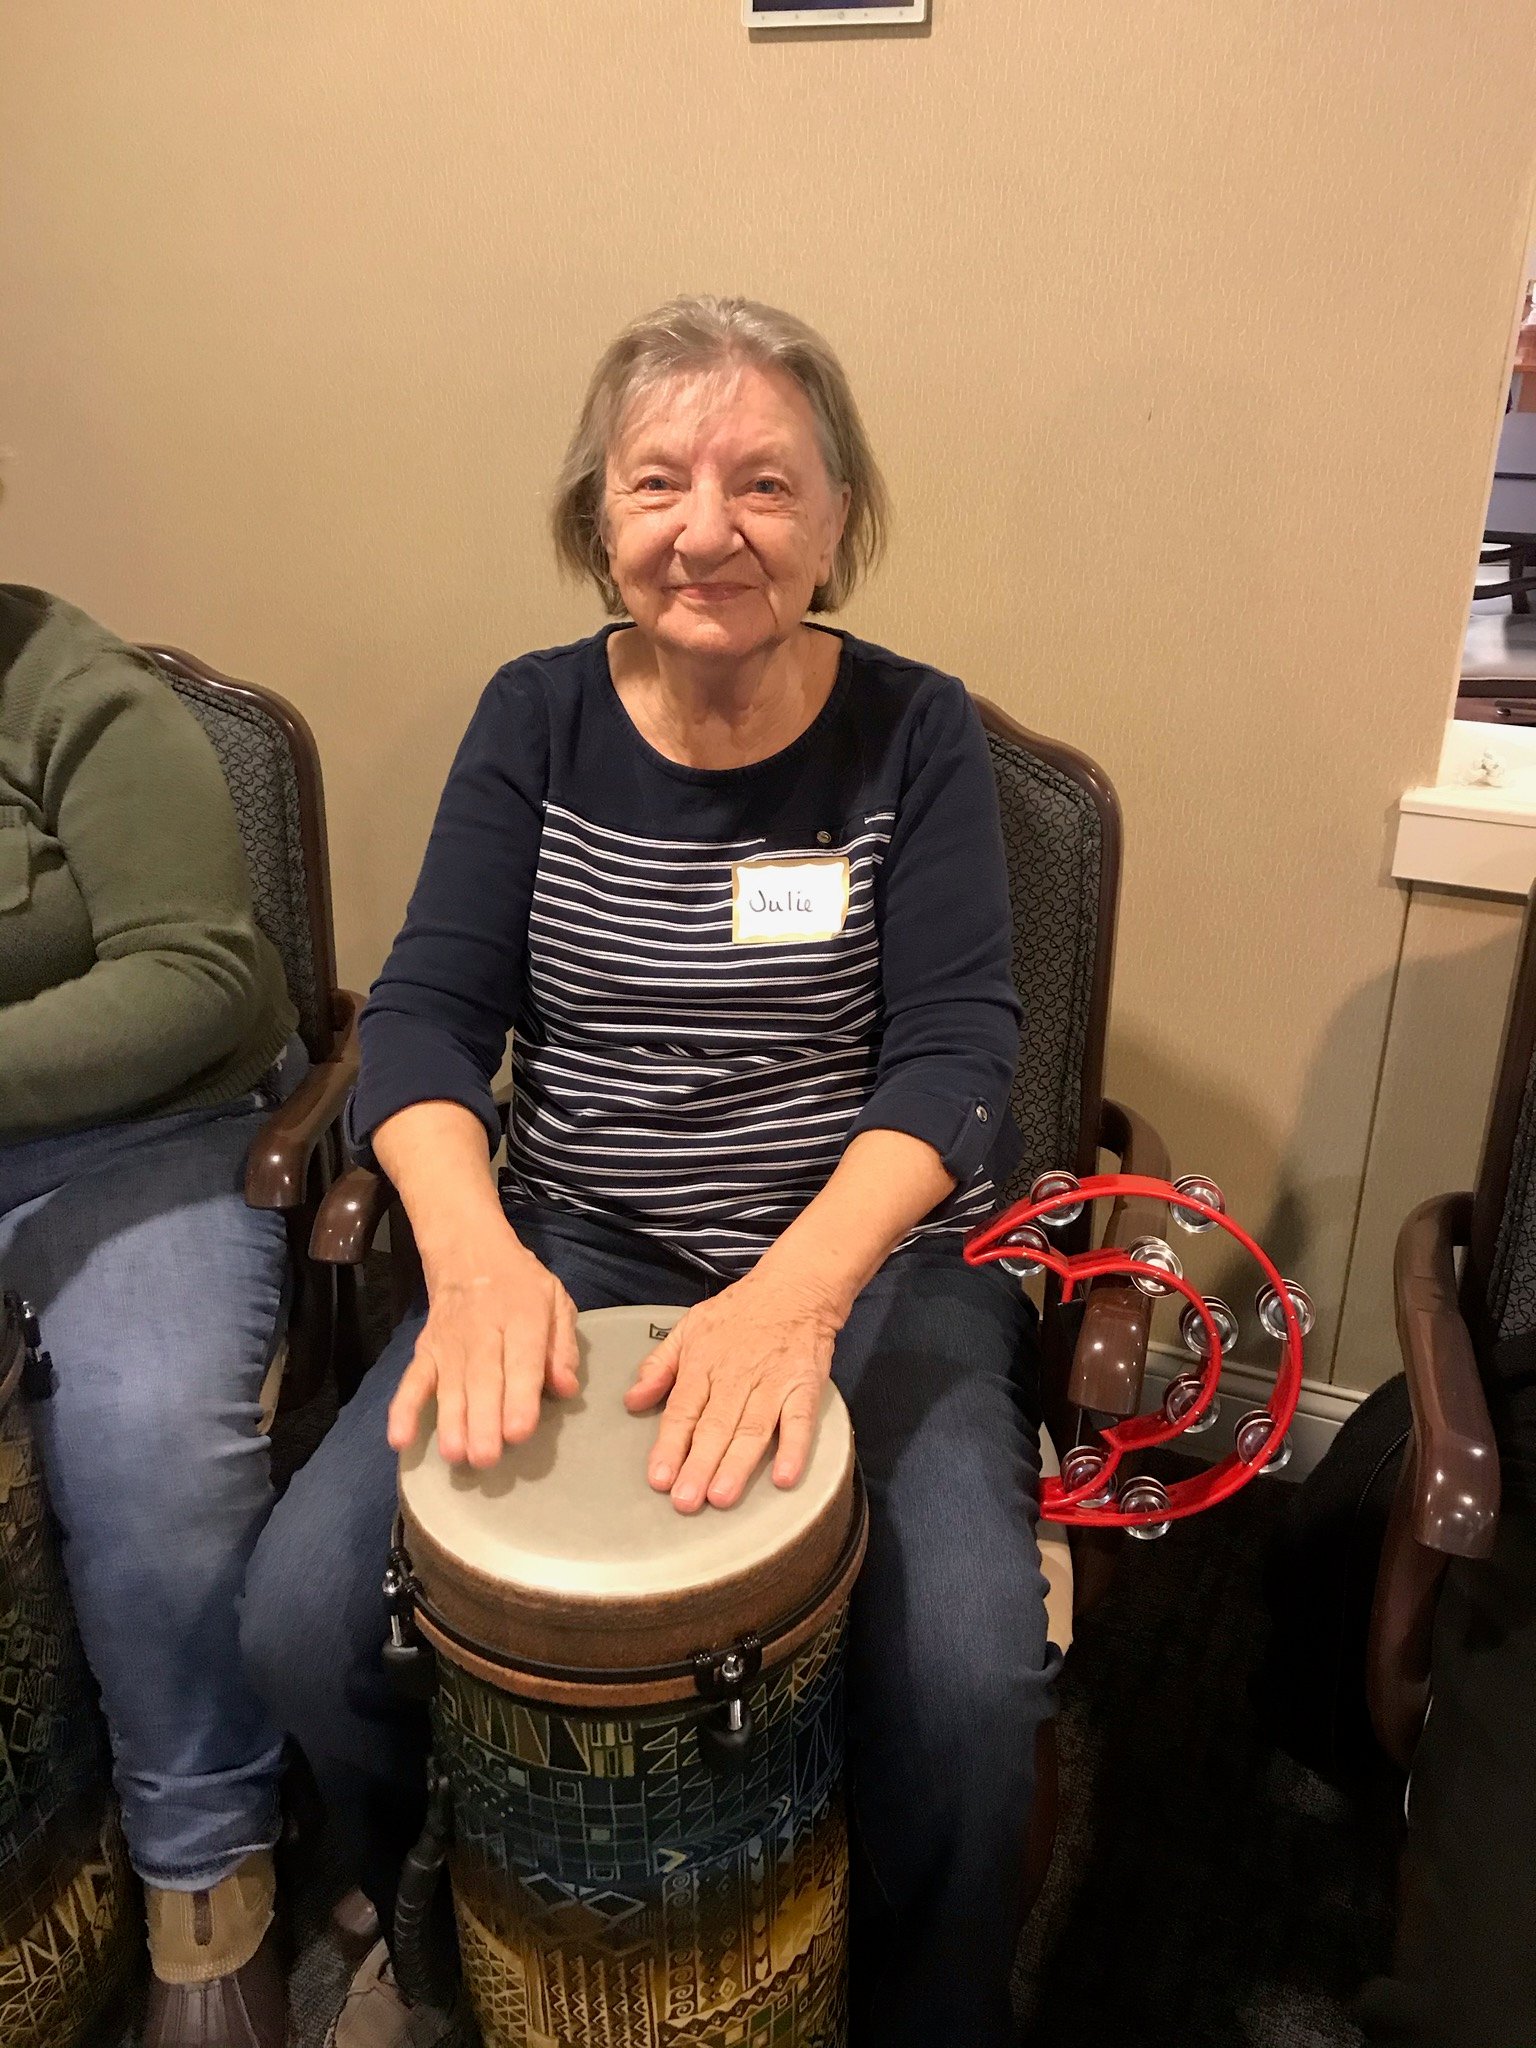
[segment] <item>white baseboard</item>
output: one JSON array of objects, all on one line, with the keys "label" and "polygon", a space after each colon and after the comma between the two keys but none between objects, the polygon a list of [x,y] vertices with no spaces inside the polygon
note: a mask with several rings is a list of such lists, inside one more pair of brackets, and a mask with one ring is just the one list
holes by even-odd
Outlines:
[{"label": "white baseboard", "polygon": [[[1283,1475],[1290,1482],[1304,1478],[1321,1460],[1345,1420],[1366,1397],[1362,1391],[1304,1378],[1290,1433],[1293,1456]],[[1212,1463],[1230,1451],[1233,1426],[1242,1414],[1267,1402],[1274,1383],[1272,1375],[1247,1365],[1223,1363],[1220,1387],[1221,1415],[1215,1426],[1201,1435],[1180,1437],[1177,1449]],[[1153,1342],[1150,1348],[1145,1378],[1144,1410],[1159,1404],[1170,1380],[1191,1368],[1189,1356],[1180,1348]]]}]

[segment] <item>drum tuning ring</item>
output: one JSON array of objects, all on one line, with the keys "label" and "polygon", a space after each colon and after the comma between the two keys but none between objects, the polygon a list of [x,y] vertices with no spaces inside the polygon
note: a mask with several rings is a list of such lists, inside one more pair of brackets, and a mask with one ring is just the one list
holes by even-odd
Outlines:
[{"label": "drum tuning ring", "polygon": [[[1123,1512],[1135,1513],[1165,1509],[1169,1506],[1169,1496],[1166,1487],[1155,1477],[1143,1474],[1131,1477],[1120,1489],[1118,1505]],[[1154,1541],[1167,1534],[1172,1522],[1166,1519],[1153,1523],[1138,1523],[1127,1525],[1127,1535],[1141,1541]]]},{"label": "drum tuning ring", "polygon": [[[1235,1425],[1233,1443],[1238,1456],[1246,1463],[1255,1464],[1274,1435],[1274,1420],[1266,1408],[1256,1408],[1245,1413]],[[1283,1470],[1291,1461],[1293,1447],[1287,1433],[1282,1437],[1277,1449],[1259,1467],[1261,1474],[1274,1474]]]},{"label": "drum tuning ring", "polygon": [[[1163,1409],[1168,1422],[1177,1426],[1196,1404],[1204,1385],[1203,1376],[1193,1373],[1184,1373],[1176,1376],[1169,1384],[1164,1396]],[[1219,1417],[1220,1403],[1213,1399],[1205,1411],[1184,1428],[1184,1435],[1199,1435],[1214,1426]]]},{"label": "drum tuning ring", "polygon": [[[1203,1175],[1186,1175],[1173,1182],[1175,1193],[1200,1202],[1218,1214],[1225,1213],[1225,1200],[1221,1189],[1214,1181]],[[1176,1224],[1190,1234],[1202,1234],[1216,1227],[1215,1218],[1175,1205],[1170,1210]]]},{"label": "drum tuning ring", "polygon": [[[1277,1289],[1267,1283],[1256,1295],[1255,1306],[1261,1325],[1266,1334],[1278,1341],[1285,1341],[1287,1334],[1284,1312]],[[1283,1284],[1294,1310],[1301,1335],[1304,1339],[1314,1327],[1315,1315],[1311,1297],[1296,1283],[1287,1279]]]},{"label": "drum tuning ring", "polygon": [[[1209,1356],[1209,1346],[1204,1323],[1195,1304],[1189,1303],[1182,1312],[1179,1324],[1180,1336],[1186,1350],[1201,1363]],[[1235,1311],[1221,1298],[1213,1295],[1204,1297],[1205,1307],[1216,1328],[1223,1353],[1228,1352],[1235,1344],[1239,1335],[1239,1326]]]},{"label": "drum tuning ring", "polygon": [[[1055,1170],[1038,1175],[1031,1186],[1028,1200],[1033,1204],[1076,1191],[1080,1186],[1079,1178],[1070,1172]],[[1065,1229],[1083,1214],[1084,1204],[1080,1201],[1075,1204],[1055,1209],[1040,1219],[1050,1230]]]},{"label": "drum tuning ring", "polygon": [[[1182,1278],[1182,1263],[1165,1241],[1155,1237],[1143,1237],[1129,1246],[1125,1255],[1130,1259],[1144,1265],[1150,1266],[1177,1279]],[[1132,1275],[1133,1285],[1143,1294],[1153,1297],[1161,1297],[1171,1292],[1169,1286],[1145,1274]]]}]

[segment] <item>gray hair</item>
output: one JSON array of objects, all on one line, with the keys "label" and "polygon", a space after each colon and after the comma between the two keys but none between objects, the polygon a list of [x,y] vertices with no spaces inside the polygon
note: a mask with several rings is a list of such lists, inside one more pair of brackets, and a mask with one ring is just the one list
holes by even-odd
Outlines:
[{"label": "gray hair", "polygon": [[747,298],[682,296],[631,323],[608,346],[594,372],[560,472],[551,520],[557,556],[565,569],[594,580],[610,615],[623,616],[624,605],[613,579],[602,526],[608,454],[633,403],[665,382],[738,362],[784,371],[795,380],[811,407],[823,460],[834,489],[846,487],[850,494],[847,518],[829,576],[812,594],[812,612],[837,610],[884,552],[889,528],[889,499],[845,372],[829,343],[796,317]]}]

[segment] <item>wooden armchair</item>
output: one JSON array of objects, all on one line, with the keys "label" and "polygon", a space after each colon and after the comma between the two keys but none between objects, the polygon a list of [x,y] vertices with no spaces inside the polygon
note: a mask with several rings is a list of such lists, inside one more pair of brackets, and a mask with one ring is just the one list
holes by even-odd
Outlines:
[{"label": "wooden armchair", "polygon": [[1395,1257],[1398,1332],[1411,1404],[1412,1433],[1389,1518],[1375,1592],[1367,1656],[1367,1691],[1373,1726],[1386,1751],[1406,1770],[1411,1762],[1428,1707],[1433,1625],[1440,1588],[1452,1558],[1485,1558],[1494,1550],[1501,1499],[1499,1448],[1486,1387],[1499,1385],[1492,1367],[1494,1350],[1536,1332],[1536,899],[1527,910],[1475,1191],[1443,1195],[1418,1207],[1402,1226]]},{"label": "wooden armchair", "polygon": [[297,1090],[267,1118],[246,1160],[245,1192],[248,1205],[285,1215],[292,1259],[293,1291],[286,1338],[262,1396],[267,1417],[280,1394],[284,1406],[301,1405],[334,1362],[343,1385],[354,1382],[361,1365],[355,1278],[349,1270],[313,1260],[308,1245],[324,1197],[344,1168],[340,1119],[358,1070],[356,1022],[362,999],[338,987],[322,777],[314,736],[300,713],[272,691],[221,675],[187,654],[166,646],[144,648],[203,727],[217,753],[233,798],[253,890],[257,922],[279,953],[311,1066]]}]

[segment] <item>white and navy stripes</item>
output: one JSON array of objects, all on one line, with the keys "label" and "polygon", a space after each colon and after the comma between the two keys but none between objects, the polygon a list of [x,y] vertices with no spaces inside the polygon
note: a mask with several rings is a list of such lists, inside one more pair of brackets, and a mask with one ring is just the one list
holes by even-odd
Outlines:
[{"label": "white and navy stripes", "polygon": [[[842,844],[772,848],[774,859],[848,859],[849,899],[843,930],[833,939],[805,944],[742,945],[732,940],[733,867],[770,852],[763,836],[717,844],[618,832],[548,803],[530,906],[527,965],[528,1009],[513,1046],[514,1106],[508,1141],[509,1182],[521,1198],[611,1217],[725,1271],[753,1262],[825,1183],[875,1082],[882,993],[874,883],[889,846],[895,811],[870,813]],[[990,1183],[982,1174],[945,1224],[981,1219],[989,1207]]]},{"label": "white and navy stripes", "polygon": [[[850,642],[829,707],[797,745],[762,765],[713,775],[668,764],[641,741],[612,694],[604,637],[515,665],[493,681],[451,775],[407,924],[368,1005],[354,1131],[366,1132],[407,1101],[446,1096],[486,1114],[485,1087],[512,1021],[514,1096],[504,1184],[512,1198],[603,1217],[722,1275],[745,1272],[828,1180],[856,1127],[904,1128],[936,1145],[961,1186],[913,1235],[959,1232],[991,1208],[1018,1020],[1008,976],[1006,889],[986,747],[959,685]],[[837,859],[850,867],[846,918],[835,937],[790,944],[733,940],[733,871],[739,862]],[[861,656],[886,673],[859,677]]]}]

